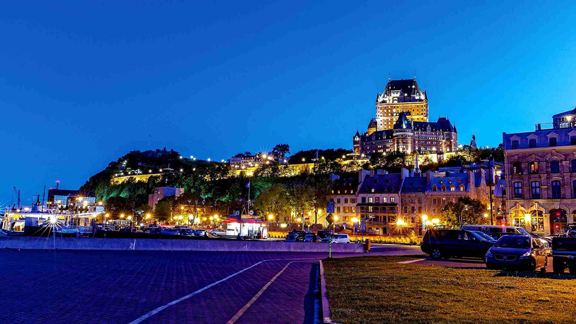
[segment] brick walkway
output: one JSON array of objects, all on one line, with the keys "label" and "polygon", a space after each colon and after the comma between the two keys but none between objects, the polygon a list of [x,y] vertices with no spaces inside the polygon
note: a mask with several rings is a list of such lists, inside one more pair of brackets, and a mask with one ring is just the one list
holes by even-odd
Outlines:
[{"label": "brick walkway", "polygon": [[312,323],[314,319],[314,292],[317,275],[317,260],[328,257],[324,254],[237,252],[150,252],[128,251],[30,251],[0,250],[0,323],[128,323],[159,307],[211,284],[263,260],[281,259],[277,261],[265,262],[177,304],[169,307],[141,322],[144,323],[226,323],[293,259],[308,258],[291,264],[285,270],[242,315],[236,323]]}]

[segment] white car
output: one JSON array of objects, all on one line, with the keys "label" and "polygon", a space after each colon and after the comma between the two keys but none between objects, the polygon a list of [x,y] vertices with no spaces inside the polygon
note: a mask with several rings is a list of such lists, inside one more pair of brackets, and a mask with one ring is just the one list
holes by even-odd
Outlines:
[{"label": "white car", "polygon": [[348,234],[335,234],[332,238],[332,243],[350,243],[350,239]]}]

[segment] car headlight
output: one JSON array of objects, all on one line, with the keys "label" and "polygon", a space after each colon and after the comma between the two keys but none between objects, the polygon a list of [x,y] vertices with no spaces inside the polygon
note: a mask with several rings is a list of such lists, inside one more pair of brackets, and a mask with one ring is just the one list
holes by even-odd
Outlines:
[{"label": "car headlight", "polygon": [[530,251],[529,251],[525,253],[520,256],[520,259],[524,259],[531,258],[532,256]]},{"label": "car headlight", "polygon": [[486,254],[486,258],[490,258],[493,257],[493,256],[490,250],[488,250]]}]

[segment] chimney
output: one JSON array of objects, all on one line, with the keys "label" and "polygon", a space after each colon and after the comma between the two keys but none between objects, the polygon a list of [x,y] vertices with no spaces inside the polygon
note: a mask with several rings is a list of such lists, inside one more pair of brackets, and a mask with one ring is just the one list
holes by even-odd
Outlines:
[{"label": "chimney", "polygon": [[401,171],[401,179],[403,179],[409,176],[409,172],[408,169],[404,168],[402,168]]}]

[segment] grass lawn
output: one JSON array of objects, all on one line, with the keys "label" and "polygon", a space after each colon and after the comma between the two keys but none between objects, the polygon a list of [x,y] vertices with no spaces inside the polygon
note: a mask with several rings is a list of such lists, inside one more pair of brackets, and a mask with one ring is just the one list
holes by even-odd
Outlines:
[{"label": "grass lawn", "polygon": [[567,275],[521,273],[481,269],[450,268],[412,264],[398,264],[397,262],[415,259],[407,257],[361,257],[324,260],[328,294],[333,322],[341,323],[576,323],[576,277]]}]

